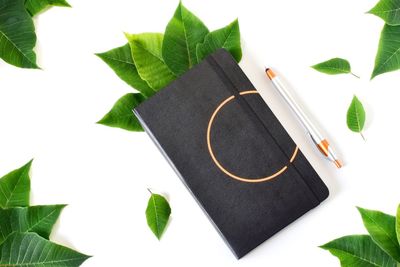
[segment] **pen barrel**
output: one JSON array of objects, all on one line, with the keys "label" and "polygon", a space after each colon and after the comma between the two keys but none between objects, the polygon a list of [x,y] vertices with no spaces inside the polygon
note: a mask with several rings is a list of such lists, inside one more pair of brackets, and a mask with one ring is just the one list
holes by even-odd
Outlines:
[{"label": "pen barrel", "polygon": [[268,77],[271,81],[279,93],[284,99],[308,132],[308,133],[320,152],[329,160],[332,161],[339,169],[343,166],[341,162],[337,157],[335,153],[329,143],[321,134],[311,121],[297,102],[296,102],[291,94],[285,87],[279,78],[270,69],[266,69],[266,73]]},{"label": "pen barrel", "polygon": [[279,77],[276,76],[271,80],[274,86],[287,103],[291,109],[296,115],[297,117],[304,127],[308,132],[315,143],[318,144],[324,140],[324,139],[318,130],[311,122],[311,121],[300,106],[294,99],[292,95],[290,93],[284,86],[279,78]]},{"label": "pen barrel", "polygon": [[316,141],[313,136],[309,133],[311,139],[321,153],[322,154],[328,159],[333,162],[337,161],[337,157],[335,153],[331,147],[329,143],[326,139],[324,139],[320,141]]}]

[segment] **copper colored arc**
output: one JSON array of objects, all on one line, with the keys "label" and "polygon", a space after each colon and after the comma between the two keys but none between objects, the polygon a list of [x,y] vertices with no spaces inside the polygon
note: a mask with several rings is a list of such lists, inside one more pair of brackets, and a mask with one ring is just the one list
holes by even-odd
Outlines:
[{"label": "copper colored arc", "polygon": [[[219,169],[227,175],[234,179],[242,182],[255,183],[264,182],[275,178],[286,171],[288,167],[288,164],[283,167],[272,174],[271,175],[259,178],[255,178],[243,177],[236,175],[229,171],[224,167],[222,165],[217,159],[213,151],[211,144],[210,136],[212,125],[217,114],[224,106],[235,98],[235,96],[230,96],[220,103],[213,113],[209,121],[207,129],[207,144],[209,153],[213,161]],[[298,152],[298,147],[296,146],[294,151],[289,161],[289,164],[293,162]],[[253,94],[259,93],[255,90],[250,90],[248,91],[244,91],[240,92],[240,95]]]}]

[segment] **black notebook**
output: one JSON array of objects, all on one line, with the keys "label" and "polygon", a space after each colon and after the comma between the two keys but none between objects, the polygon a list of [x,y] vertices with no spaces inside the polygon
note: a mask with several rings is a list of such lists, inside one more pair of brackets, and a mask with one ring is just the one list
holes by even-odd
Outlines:
[{"label": "black notebook", "polygon": [[220,49],[153,96],[135,108],[134,112],[147,132],[187,187],[238,259],[242,257],[267,239],[317,205],[329,195],[328,189],[251,83],[239,66],[227,51]]}]

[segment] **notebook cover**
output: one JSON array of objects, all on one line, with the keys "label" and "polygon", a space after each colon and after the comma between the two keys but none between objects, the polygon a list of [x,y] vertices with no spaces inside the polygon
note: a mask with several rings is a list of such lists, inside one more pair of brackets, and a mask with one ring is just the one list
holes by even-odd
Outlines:
[{"label": "notebook cover", "polygon": [[328,189],[301,152],[230,54],[224,50],[220,49],[153,96],[138,106],[134,112],[147,132],[182,180],[236,256],[240,258],[280,230],[316,206],[328,196]]}]

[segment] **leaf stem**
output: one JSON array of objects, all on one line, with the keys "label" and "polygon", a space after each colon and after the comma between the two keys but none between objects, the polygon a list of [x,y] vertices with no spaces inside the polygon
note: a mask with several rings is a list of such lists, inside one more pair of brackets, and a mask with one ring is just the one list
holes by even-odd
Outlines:
[{"label": "leaf stem", "polygon": [[360,79],[360,76],[357,75],[351,72],[350,73],[350,74],[359,79]]},{"label": "leaf stem", "polygon": [[152,194],[153,194],[151,190],[148,188],[147,189],[151,195]]},{"label": "leaf stem", "polygon": [[362,132],[360,132],[360,134],[364,141],[366,141],[366,140]]}]

